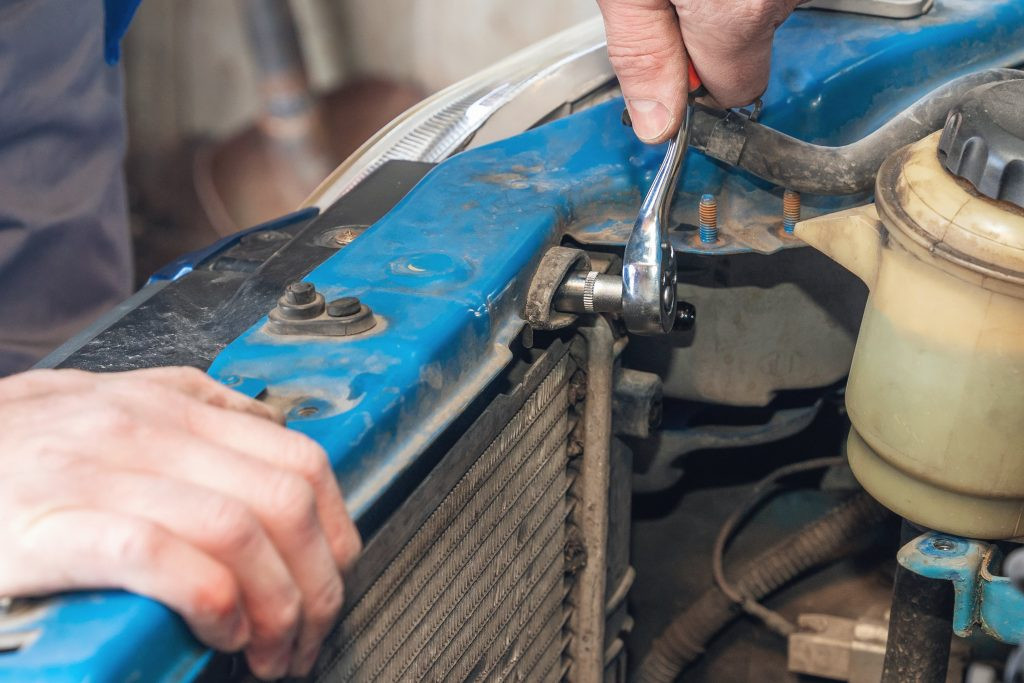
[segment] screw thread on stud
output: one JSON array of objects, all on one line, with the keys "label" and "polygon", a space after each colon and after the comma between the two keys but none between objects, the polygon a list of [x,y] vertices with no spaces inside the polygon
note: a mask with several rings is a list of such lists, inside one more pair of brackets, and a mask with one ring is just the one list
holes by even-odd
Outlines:
[{"label": "screw thread on stud", "polygon": [[800,194],[794,190],[786,189],[783,196],[783,223],[784,231],[789,234],[793,234],[796,223],[800,221],[801,205],[801,201]]},{"label": "screw thread on stud", "polygon": [[709,194],[705,194],[701,197],[698,209],[698,221],[699,237],[701,242],[707,244],[715,243],[718,239],[717,212],[717,202],[713,195]]}]

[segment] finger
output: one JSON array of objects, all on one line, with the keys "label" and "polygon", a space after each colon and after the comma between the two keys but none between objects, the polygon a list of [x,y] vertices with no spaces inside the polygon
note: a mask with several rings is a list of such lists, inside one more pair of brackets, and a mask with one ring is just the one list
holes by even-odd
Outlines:
[{"label": "finger", "polygon": [[219,650],[236,651],[249,639],[249,625],[244,617],[238,587],[230,571],[217,561],[155,524],[141,519],[103,511],[67,508],[44,515],[25,527],[19,539],[14,565],[30,569],[17,577],[0,577],[0,584],[7,586],[13,582],[15,594],[28,595],[75,589],[121,588],[157,600],[181,615],[201,641]]},{"label": "finger", "polygon": [[301,593],[301,623],[297,623],[297,631],[290,629],[280,635],[274,661],[288,661],[289,667],[313,656],[341,606],[343,593],[340,576],[318,519],[313,488],[299,475],[205,440],[184,431],[165,429],[154,435],[114,433],[92,456],[118,466],[168,477],[206,487],[244,503],[257,517],[282,558]]},{"label": "finger", "polygon": [[280,677],[286,674],[301,607],[301,594],[288,569],[258,520],[243,503],[205,488],[172,479],[130,472],[78,468],[69,472],[72,479],[59,486],[66,497],[81,506],[101,509],[143,519],[162,526],[172,533],[216,559],[232,571],[241,591],[246,618],[251,626],[251,638],[246,648],[246,655],[253,673],[264,678]]},{"label": "finger", "polygon": [[765,91],[769,78],[772,44],[776,28],[784,21],[796,4],[793,0],[764,0],[756,2],[732,2],[727,10],[710,3],[678,3],[678,24],[686,50],[710,95],[723,108],[742,106],[754,101]]},{"label": "finger", "polygon": [[229,388],[198,369],[187,367],[164,367],[145,369],[122,374],[123,379],[140,380],[171,388],[207,404],[272,420],[283,424],[283,416],[279,411],[265,403],[253,399]]},{"label": "finger", "polygon": [[669,0],[599,0],[605,23],[609,57],[620,83],[635,133],[644,142],[653,143],[665,141],[677,131],[687,93],[687,60],[676,14]]},{"label": "finger", "polygon": [[199,402],[159,384],[136,384],[122,384],[116,391],[118,403],[85,411],[79,410],[68,419],[76,423],[68,427],[84,437],[100,428],[115,434],[135,433],[138,438],[149,441],[157,440],[156,436],[138,435],[145,425],[169,425],[221,446],[235,453],[243,453],[264,462],[300,475],[312,486],[315,496],[317,514],[338,567],[345,569],[350,567],[361,548],[358,534],[344,504],[336,478],[324,451],[315,441],[295,431],[286,429],[262,419]]},{"label": "finger", "polygon": [[257,458],[278,467],[282,467],[303,477],[314,490],[318,517],[338,567],[344,570],[350,568],[361,549],[359,535],[346,507],[335,475],[325,452],[315,441],[300,433],[242,415],[227,415],[223,410],[195,403],[188,408],[187,426],[190,432],[210,441]]},{"label": "finger", "polygon": [[223,385],[197,369],[186,367],[165,367],[115,373],[94,373],[71,369],[51,370],[33,370],[0,380],[0,402],[28,399],[59,392],[65,396],[72,393],[117,390],[125,386],[144,389],[161,386],[215,406],[283,423],[283,416],[278,410],[264,403],[252,399]]},{"label": "finger", "polygon": [[78,370],[70,369],[55,370],[49,369],[38,369],[24,372],[0,379],[0,402],[29,399],[42,395],[58,391],[74,391],[79,392],[95,388],[98,375]]}]

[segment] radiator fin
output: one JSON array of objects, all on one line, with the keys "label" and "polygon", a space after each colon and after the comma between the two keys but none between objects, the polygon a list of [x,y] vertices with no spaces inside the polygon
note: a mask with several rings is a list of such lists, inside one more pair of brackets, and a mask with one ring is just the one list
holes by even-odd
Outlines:
[{"label": "radiator fin", "polygon": [[318,667],[318,681],[377,681],[542,680],[560,677],[564,648],[564,626],[567,618],[564,557],[568,505],[567,440],[570,429],[568,384],[572,361],[567,354],[560,359],[490,443],[349,612],[334,635],[333,657]]}]

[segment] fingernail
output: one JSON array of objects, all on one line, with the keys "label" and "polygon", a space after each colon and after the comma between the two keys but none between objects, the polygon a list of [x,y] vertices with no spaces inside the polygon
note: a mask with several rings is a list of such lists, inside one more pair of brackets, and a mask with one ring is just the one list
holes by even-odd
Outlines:
[{"label": "fingernail", "polygon": [[673,118],[666,106],[657,100],[643,99],[628,99],[627,103],[634,131],[641,140],[652,141],[662,136],[670,126]]}]

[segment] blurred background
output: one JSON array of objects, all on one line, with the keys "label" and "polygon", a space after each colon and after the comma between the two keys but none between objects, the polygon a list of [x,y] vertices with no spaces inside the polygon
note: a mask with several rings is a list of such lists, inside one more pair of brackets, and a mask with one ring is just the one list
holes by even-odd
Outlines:
[{"label": "blurred background", "polygon": [[145,0],[123,44],[130,143],[127,162],[137,279],[141,284],[150,273],[183,252],[194,250],[224,235],[294,210],[331,169],[386,123],[424,97],[540,39],[598,14],[593,0],[237,0]]}]

